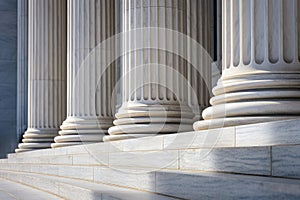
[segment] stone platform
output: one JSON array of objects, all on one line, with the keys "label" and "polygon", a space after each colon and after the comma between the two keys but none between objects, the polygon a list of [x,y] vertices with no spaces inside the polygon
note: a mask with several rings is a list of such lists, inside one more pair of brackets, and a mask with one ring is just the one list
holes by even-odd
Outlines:
[{"label": "stone platform", "polygon": [[240,198],[249,199],[300,199],[300,193],[300,119],[258,124],[169,135],[163,135],[147,138],[143,138],[120,141],[41,150],[14,154],[9,154],[7,159],[0,160],[0,177],[22,183],[66,199],[195,199],[211,198],[224,199],[236,199]]}]

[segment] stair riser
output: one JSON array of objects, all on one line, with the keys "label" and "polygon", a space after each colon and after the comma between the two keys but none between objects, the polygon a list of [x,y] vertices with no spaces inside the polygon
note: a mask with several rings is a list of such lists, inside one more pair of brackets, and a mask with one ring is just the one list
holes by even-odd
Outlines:
[{"label": "stair riser", "polygon": [[53,170],[55,175],[67,175],[69,173],[59,172],[58,168],[70,168],[70,174],[73,166],[77,171],[78,166],[85,169],[96,166],[105,166],[114,169],[130,168],[139,169],[143,169],[146,171],[153,171],[165,169],[224,172],[246,174],[284,177],[293,178],[300,178],[300,149],[300,145],[293,145],[289,146],[256,147],[203,149],[184,150],[146,151],[124,152],[101,153],[94,155],[86,154],[59,156],[51,156],[31,158],[13,158],[6,160],[1,160],[0,165],[2,168],[16,170],[28,171],[40,173],[41,171],[51,173]]},{"label": "stair riser", "polygon": [[[246,199],[299,199],[300,195],[300,182],[295,180],[288,180],[274,179],[259,177],[251,177],[239,175],[200,173],[191,174],[177,173],[170,171],[160,171],[151,176],[143,174],[144,180],[134,177],[134,180],[139,180],[140,187],[136,187],[142,189],[146,189],[151,192],[174,196],[178,198],[192,199],[207,198],[237,199],[241,198]],[[100,199],[101,194],[97,194],[90,190],[81,188],[63,183],[59,183],[45,179],[41,179],[24,175],[15,175],[14,173],[6,172],[0,172],[0,176],[12,180],[35,187],[42,190],[47,191],[68,199]],[[106,181],[112,184],[121,184],[119,180],[117,183],[117,176],[108,181],[107,177],[101,180]],[[126,178],[125,172],[122,177],[118,176],[118,178],[131,183],[132,180],[130,176]],[[123,187],[133,186],[130,184],[123,184]]]},{"label": "stair riser", "polygon": [[47,149],[8,155],[9,158],[23,158],[49,156],[56,156],[82,154],[91,154],[135,151],[155,151],[178,150],[206,148],[221,147],[256,147],[286,145],[295,145],[300,144],[299,130],[300,126],[299,119],[291,120],[248,125],[227,128],[213,129],[206,131],[199,131],[184,133],[159,136],[113,142],[74,146],[54,149]]}]

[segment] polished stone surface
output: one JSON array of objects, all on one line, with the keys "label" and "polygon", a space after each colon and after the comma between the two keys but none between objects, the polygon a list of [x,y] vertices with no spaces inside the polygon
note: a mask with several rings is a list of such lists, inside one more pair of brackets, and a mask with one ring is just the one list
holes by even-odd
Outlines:
[{"label": "polished stone surface", "polygon": [[[156,194],[142,191],[119,187],[107,184],[96,183],[60,177],[54,177],[42,175],[35,175],[28,173],[24,173],[10,172],[6,173],[0,171],[0,176],[3,177],[8,177],[8,178],[22,183],[31,185],[41,190],[55,194],[66,199],[101,199],[105,200],[120,199],[129,200],[133,199],[150,200],[166,200],[179,199]],[[36,194],[37,196],[42,198],[46,196]],[[11,187],[14,189],[16,187]]]},{"label": "polished stone surface", "polygon": [[199,197],[206,199],[299,199],[300,193],[300,184],[299,180],[278,179],[254,176],[255,177],[229,174],[209,173],[201,173],[187,174],[183,172],[163,171],[163,172],[156,172],[156,190],[157,192],[187,199],[199,199]]},{"label": "polished stone surface", "polygon": [[292,146],[278,146],[272,147],[272,175],[274,176],[287,177],[296,178],[300,179],[300,159],[299,161],[300,155],[300,146],[298,145],[294,145]]},{"label": "polished stone surface", "polygon": [[[176,135],[168,135],[149,138],[149,148],[134,147],[140,139],[145,146],[147,146],[146,138],[108,143],[102,143],[83,146],[77,146],[54,149],[48,149],[32,152],[15,154],[11,154],[7,160],[0,160],[0,169],[7,170],[30,172],[80,179],[138,189],[172,195],[183,198],[205,197],[219,197],[220,192],[228,199],[235,197],[248,198],[298,198],[299,194],[295,191],[299,188],[298,181],[289,181],[290,178],[298,178],[300,173],[297,161],[298,145],[278,146],[279,143],[266,147],[253,143],[251,147],[242,147],[234,148],[225,143],[224,147],[220,146],[210,149],[206,146],[195,148],[185,149],[185,145],[177,146],[178,150],[162,149],[163,141],[169,141],[168,137],[172,138]],[[172,157],[170,153],[180,151],[178,158],[179,167],[177,171],[172,164]],[[165,161],[170,161],[169,166],[172,170],[162,170]],[[293,131],[286,131],[285,136],[293,141]],[[276,136],[277,132],[281,133],[281,129],[274,130],[267,134]],[[269,127],[278,123],[264,123],[260,127]],[[259,176],[270,176],[272,172],[273,177],[286,177],[270,179]],[[240,174],[239,176],[225,175],[221,172]],[[281,123],[295,123],[299,120],[289,120]],[[196,133],[184,133],[186,137],[191,136]],[[227,128],[228,133],[233,130],[235,136],[234,128]],[[218,176],[213,175],[210,171],[218,172]],[[266,135],[265,131],[255,136]],[[207,133],[206,131],[200,131],[196,134]],[[106,162],[98,162],[98,158]],[[270,141],[264,144],[272,145]],[[247,187],[247,192],[241,189]],[[253,130],[247,134],[253,134]],[[223,138],[226,142],[229,138]],[[206,185],[199,188],[198,185]],[[67,188],[74,188],[72,185]],[[198,171],[202,171],[199,176]]]},{"label": "polished stone surface", "polygon": [[0,199],[5,200],[14,200],[18,199],[27,200],[38,200],[42,199],[53,200],[60,200],[63,199],[56,196],[50,194],[31,187],[27,186],[14,182],[1,178],[0,179]]},{"label": "polished stone surface", "polygon": [[222,172],[229,172],[249,174],[266,175],[271,175],[271,156],[270,147],[260,147],[256,148],[223,148],[209,149],[187,150],[180,150],[180,169],[187,170],[215,171]]}]

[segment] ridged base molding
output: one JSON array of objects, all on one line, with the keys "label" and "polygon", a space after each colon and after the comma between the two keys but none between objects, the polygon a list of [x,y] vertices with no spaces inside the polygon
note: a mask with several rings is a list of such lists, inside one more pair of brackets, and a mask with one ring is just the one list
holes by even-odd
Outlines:
[{"label": "ridged base molding", "polygon": [[274,121],[289,119],[300,117],[300,74],[274,73],[270,73],[268,74],[247,74],[239,75],[225,79],[221,79],[218,84],[213,90],[215,96],[210,101],[212,106],[204,110],[202,114],[204,121],[199,121],[194,124],[194,130],[203,130],[211,128],[216,128],[249,124]]},{"label": "ridged base molding", "polygon": [[83,117],[82,117],[68,117],[63,123],[61,127],[62,130],[59,132],[59,136],[55,137],[54,142],[56,143],[51,144],[51,147],[54,148],[68,146],[84,144],[96,143],[97,142],[102,142],[103,140],[104,135],[107,134],[107,129],[112,126],[112,119],[110,118]]},{"label": "ridged base molding", "polygon": [[149,105],[141,103],[129,103],[123,105],[116,115],[117,119],[113,122],[115,126],[109,128],[108,132],[110,135],[104,137],[104,141],[111,141],[118,140],[151,136],[158,134],[162,134],[175,133],[189,131],[192,129],[193,119],[194,114],[188,106],[172,105]]},{"label": "ridged base molding", "polygon": [[21,152],[29,151],[34,150],[46,148],[50,148],[51,147],[51,143],[54,141],[54,137],[57,135],[58,129],[44,129],[28,128],[23,137],[24,138],[20,144],[18,145],[18,149],[15,150],[16,153]]}]

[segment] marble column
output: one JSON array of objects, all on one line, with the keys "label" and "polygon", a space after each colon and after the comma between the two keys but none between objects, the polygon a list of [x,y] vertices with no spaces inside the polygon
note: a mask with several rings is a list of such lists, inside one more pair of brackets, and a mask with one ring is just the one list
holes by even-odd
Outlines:
[{"label": "marble column", "polygon": [[217,85],[213,90],[214,96],[210,101],[212,106],[206,109],[203,113],[204,121],[195,122],[194,127],[195,130],[239,125],[288,119],[300,116],[300,44],[299,13],[300,3],[296,0],[278,0],[274,1],[262,0],[224,0],[222,13],[223,19],[223,31],[222,35],[223,47],[223,71],[222,76]]},{"label": "marble column", "polygon": [[[174,30],[176,32],[186,33],[186,0],[138,0],[134,1],[130,0],[123,0],[123,31],[129,33],[125,35],[123,46],[127,54],[123,57],[122,62],[121,88],[122,104],[115,116],[114,126],[109,129],[109,136],[105,136],[104,140],[109,141],[148,136],[159,134],[173,133],[192,130],[192,126],[194,114],[188,105],[188,91],[186,86],[187,74],[187,65],[183,58],[172,53],[173,49],[180,48],[186,48],[186,42],[176,37],[174,33],[168,35],[166,31],[142,29],[152,27]],[[149,49],[150,43],[157,43],[165,45],[168,49],[168,52],[161,49]],[[142,44],[142,49],[134,49],[138,46]]]},{"label": "marble column", "polygon": [[115,29],[114,24],[114,1],[110,0],[68,0],[68,57],[67,61],[68,71],[67,79],[68,83],[67,94],[67,117],[61,126],[61,130],[59,136],[55,137],[55,142],[51,146],[54,148],[58,147],[93,143],[102,141],[103,136],[107,133],[107,129],[112,125],[113,118],[112,99],[111,100],[115,76],[114,75],[115,70],[113,65],[105,66],[106,60],[113,56],[113,44],[106,42],[104,47],[102,43],[107,39],[114,34]]},{"label": "marble column", "polygon": [[[187,55],[190,62],[188,66],[188,76],[187,78],[191,86],[188,88],[189,94],[189,104],[195,114],[194,121],[200,120],[202,111],[209,106],[210,92],[212,89],[212,72],[211,68],[213,52],[213,31],[211,28],[213,24],[213,12],[213,5],[211,0],[187,0],[187,36],[192,40],[188,40],[187,51]],[[200,48],[195,48],[195,46],[190,44],[194,39],[198,44]]]},{"label": "marble column", "polygon": [[62,0],[29,0],[28,3],[28,75],[28,128],[23,137],[22,143],[19,144],[19,148],[14,151],[18,152],[27,151],[36,149],[49,148],[54,138],[58,134],[59,126],[65,117],[66,111],[66,81],[65,83],[66,75],[66,1]]},{"label": "marble column", "polygon": [[28,84],[28,73],[27,75],[28,67],[28,0],[19,0],[18,3],[18,45],[17,78],[18,82],[17,83],[17,136],[18,140],[20,140],[27,127],[27,104],[28,96],[27,98]]}]

